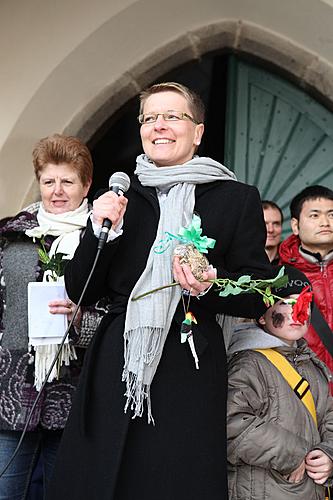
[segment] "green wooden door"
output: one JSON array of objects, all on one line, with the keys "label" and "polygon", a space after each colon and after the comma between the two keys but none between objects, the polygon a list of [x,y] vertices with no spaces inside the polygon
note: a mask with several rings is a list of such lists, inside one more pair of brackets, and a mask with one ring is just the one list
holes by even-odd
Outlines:
[{"label": "green wooden door", "polygon": [[235,172],[239,180],[257,186],[263,199],[273,200],[282,208],[285,217],[284,234],[290,232],[289,203],[292,197],[308,185],[321,184],[333,189],[333,114],[304,92],[288,82],[268,72],[231,57],[230,61],[227,104],[225,164]]}]

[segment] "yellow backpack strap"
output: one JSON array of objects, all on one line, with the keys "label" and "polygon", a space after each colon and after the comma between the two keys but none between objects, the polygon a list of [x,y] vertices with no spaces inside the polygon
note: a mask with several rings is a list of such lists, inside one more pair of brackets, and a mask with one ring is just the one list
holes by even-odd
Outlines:
[{"label": "yellow backpack strap", "polygon": [[285,357],[273,349],[255,349],[262,354],[277,368],[288,383],[294,392],[303,403],[311,415],[316,425],[317,423],[316,411],[314,402],[309,383],[303,378],[299,374],[288,361]]}]

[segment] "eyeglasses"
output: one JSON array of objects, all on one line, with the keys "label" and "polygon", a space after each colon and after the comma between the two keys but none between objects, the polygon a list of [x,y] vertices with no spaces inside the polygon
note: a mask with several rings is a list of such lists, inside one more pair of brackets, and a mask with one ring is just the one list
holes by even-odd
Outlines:
[{"label": "eyeglasses", "polygon": [[155,113],[141,114],[138,116],[138,120],[140,124],[151,124],[156,122],[158,118],[158,116],[162,116],[165,121],[172,121],[189,120],[196,124],[200,124],[195,119],[188,114],[184,112],[174,111],[169,111],[167,112],[159,113]]}]

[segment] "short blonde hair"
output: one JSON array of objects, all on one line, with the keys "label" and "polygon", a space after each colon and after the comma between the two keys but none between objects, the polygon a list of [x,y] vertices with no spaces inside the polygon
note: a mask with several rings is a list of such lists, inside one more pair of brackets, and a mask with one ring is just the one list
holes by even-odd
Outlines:
[{"label": "short blonde hair", "polygon": [[93,164],[90,152],[86,145],[81,142],[78,138],[71,136],[67,136],[59,134],[54,134],[39,140],[34,147],[32,154],[35,175],[38,181],[39,181],[42,172],[48,163],[57,165],[62,164],[70,164],[76,171],[83,185],[85,186],[92,180],[93,172]]},{"label": "short blonde hair", "polygon": [[169,91],[178,93],[184,97],[187,101],[192,114],[194,119],[198,123],[204,123],[205,113],[205,107],[203,102],[199,95],[195,92],[187,87],[181,84],[174,82],[166,82],[162,83],[159,83],[151,86],[140,93],[140,114],[142,114],[144,105],[146,101],[151,95],[156,94],[161,92],[165,92]]}]

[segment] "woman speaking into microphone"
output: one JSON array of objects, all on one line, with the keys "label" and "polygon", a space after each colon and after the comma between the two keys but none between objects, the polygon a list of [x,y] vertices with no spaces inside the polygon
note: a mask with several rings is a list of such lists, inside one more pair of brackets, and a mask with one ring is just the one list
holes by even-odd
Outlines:
[{"label": "woman speaking into microphone", "polygon": [[[99,232],[105,218],[110,219],[112,227],[84,299],[86,305],[94,303],[102,294],[111,298],[111,308],[98,329],[89,348],[76,400],[60,447],[55,473],[46,499],[95,500],[169,500],[200,499],[219,500],[227,498],[225,415],[226,411],[227,370],[223,330],[216,320],[216,314],[252,317],[262,305],[255,295],[221,299],[209,280],[217,276],[236,279],[244,274],[260,277],[270,277],[270,268],[264,248],[266,235],[260,199],[256,189],[238,182],[230,170],[210,158],[195,156],[204,132],[204,108],[200,98],[191,90],[177,83],[155,84],[141,94],[139,120],[143,154],[138,156],[130,188],[124,197],[109,191],[94,201],[92,221],[65,272],[66,287],[71,300],[77,301],[95,258]],[[174,253],[179,233],[191,233],[195,229],[208,237],[198,240],[208,242],[207,264],[195,276],[193,266]]]}]

